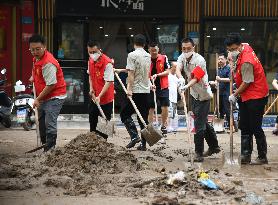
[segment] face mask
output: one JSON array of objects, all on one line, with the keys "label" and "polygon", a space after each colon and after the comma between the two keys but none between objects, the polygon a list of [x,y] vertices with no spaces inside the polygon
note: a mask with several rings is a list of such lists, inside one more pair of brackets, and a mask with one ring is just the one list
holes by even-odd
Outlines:
[{"label": "face mask", "polygon": [[185,52],[183,53],[186,59],[187,57],[187,59],[190,58],[193,54],[195,52],[192,51],[188,52]]},{"label": "face mask", "polygon": [[95,54],[90,54],[90,57],[95,61],[97,61],[100,56],[100,54],[98,53],[93,53]]},{"label": "face mask", "polygon": [[231,54],[233,61],[236,61],[237,57],[238,56],[240,52],[237,50],[233,51],[232,50]]}]

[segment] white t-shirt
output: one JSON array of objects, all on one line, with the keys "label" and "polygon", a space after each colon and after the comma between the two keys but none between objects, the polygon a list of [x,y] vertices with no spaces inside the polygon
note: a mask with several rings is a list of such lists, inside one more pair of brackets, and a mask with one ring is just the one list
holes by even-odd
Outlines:
[{"label": "white t-shirt", "polygon": [[151,58],[150,54],[146,52],[143,48],[137,48],[132,52],[128,54],[127,61],[126,69],[129,70],[133,70],[134,72],[134,83],[132,87],[132,92],[135,93],[150,93],[150,85],[149,74],[151,62]]},{"label": "white t-shirt", "polygon": [[178,79],[176,75],[177,74],[173,74],[169,73],[168,78],[169,86],[168,84],[169,94],[169,101],[175,103],[177,103],[177,93],[178,83]]},{"label": "white t-shirt", "polygon": [[190,61],[188,63],[187,61],[183,54],[182,54],[178,57],[177,64],[177,68],[181,70],[183,69],[185,72],[187,77],[188,83],[192,78],[191,73],[196,66],[200,66],[205,73],[205,74],[201,80],[195,84],[190,88],[190,94],[197,100],[198,100],[202,101],[211,99],[213,96],[208,80],[208,77],[206,67],[206,62],[204,58],[199,54],[197,53],[193,53],[193,55]]}]

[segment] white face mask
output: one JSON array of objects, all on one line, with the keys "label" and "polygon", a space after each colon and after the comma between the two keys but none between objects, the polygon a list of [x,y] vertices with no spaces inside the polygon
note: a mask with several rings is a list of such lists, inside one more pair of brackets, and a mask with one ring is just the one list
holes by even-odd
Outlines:
[{"label": "white face mask", "polygon": [[236,61],[238,54],[239,56],[240,51],[236,50],[234,51],[232,51],[231,54],[233,61]]},{"label": "white face mask", "polygon": [[94,54],[90,54],[90,57],[95,61],[97,61],[100,56],[100,53],[92,53]]},{"label": "white face mask", "polygon": [[188,59],[189,58],[193,55],[194,51],[189,51],[191,52],[183,52],[183,53],[186,59],[187,58]]}]

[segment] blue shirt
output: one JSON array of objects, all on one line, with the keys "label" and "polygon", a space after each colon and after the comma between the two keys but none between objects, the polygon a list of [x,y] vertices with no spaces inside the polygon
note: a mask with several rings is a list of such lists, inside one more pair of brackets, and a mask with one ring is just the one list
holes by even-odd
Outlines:
[{"label": "blue shirt", "polygon": [[[230,87],[229,82],[219,82],[219,95],[228,95],[229,97],[230,91]],[[230,67],[227,65],[222,68],[219,68],[218,71],[218,76],[221,78],[230,78]]]}]

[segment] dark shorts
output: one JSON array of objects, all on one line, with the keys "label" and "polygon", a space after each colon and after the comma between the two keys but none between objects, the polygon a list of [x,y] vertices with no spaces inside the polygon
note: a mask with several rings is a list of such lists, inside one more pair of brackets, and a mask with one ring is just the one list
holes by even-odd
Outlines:
[{"label": "dark shorts", "polygon": [[[159,90],[156,92],[156,98],[158,106],[163,107],[169,107],[170,103],[169,105],[169,92],[168,87],[167,89]],[[154,98],[154,94],[151,90],[149,97],[150,95],[149,100],[149,107],[151,108],[155,108]]]}]

